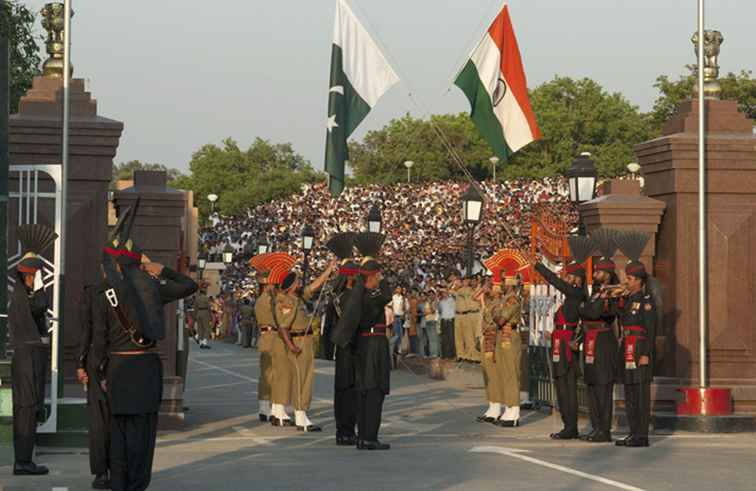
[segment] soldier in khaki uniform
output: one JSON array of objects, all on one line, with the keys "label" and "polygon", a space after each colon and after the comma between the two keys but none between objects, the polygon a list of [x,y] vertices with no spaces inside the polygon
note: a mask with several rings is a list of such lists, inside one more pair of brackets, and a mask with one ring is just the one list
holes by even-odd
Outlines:
[{"label": "soldier in khaki uniform", "polygon": [[321,428],[313,424],[309,419],[306,412],[310,407],[312,396],[312,388],[314,377],[314,353],[313,334],[309,316],[305,308],[305,302],[311,299],[313,295],[329,278],[336,265],[334,260],[317,280],[305,287],[301,297],[298,292],[302,283],[297,273],[289,272],[281,283],[281,287],[275,298],[274,320],[278,328],[278,333],[285,346],[288,369],[291,379],[291,402],[295,411],[295,423],[299,431],[310,432],[320,432]]},{"label": "soldier in khaki uniform", "polygon": [[204,282],[195,297],[194,303],[195,319],[195,327],[201,349],[208,349],[212,348],[208,344],[211,334],[211,320],[210,309],[211,307],[209,298],[207,295],[207,286]]},{"label": "soldier in khaki uniform", "polygon": [[519,326],[521,315],[521,302],[514,288],[518,285],[515,277],[505,279],[505,284],[508,290],[500,302],[493,311],[492,316],[498,327],[498,333],[496,347],[496,362],[501,402],[506,407],[496,424],[505,427],[512,427],[519,426],[520,402],[520,378],[521,338],[519,332]]},{"label": "soldier in khaki uniform", "polygon": [[481,320],[480,313],[480,306],[474,297],[474,291],[468,278],[461,280],[456,278],[451,287],[451,293],[455,296],[456,305],[455,328],[455,341],[457,357],[463,360],[476,362],[480,360],[480,354],[475,346],[476,333],[479,329]]},{"label": "soldier in khaki uniform", "polygon": [[272,288],[268,284],[266,272],[258,272],[257,277],[260,293],[254,308],[259,334],[257,345],[260,356],[260,376],[258,386],[258,397],[259,417],[260,421],[265,422],[271,418],[271,411],[273,368],[271,352],[272,352],[273,341],[276,336],[270,297]]},{"label": "soldier in khaki uniform", "polygon": [[502,302],[501,291],[498,280],[498,272],[490,291],[482,290],[478,296],[482,305],[482,332],[481,347],[483,352],[482,363],[483,376],[487,399],[489,405],[487,410],[483,415],[476,418],[477,422],[495,423],[501,415],[501,406],[502,402],[500,374],[497,365],[498,327],[494,315]]}]

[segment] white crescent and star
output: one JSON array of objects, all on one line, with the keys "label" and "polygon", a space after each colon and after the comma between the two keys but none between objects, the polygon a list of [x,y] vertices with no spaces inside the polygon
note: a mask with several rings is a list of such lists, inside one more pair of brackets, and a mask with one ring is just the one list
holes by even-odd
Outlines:
[{"label": "white crescent and star", "polygon": [[[326,125],[328,132],[332,132],[333,128],[340,126],[336,122],[336,114],[329,116]],[[341,85],[337,85],[329,88],[329,93],[336,93],[343,96],[344,94],[344,87]]]}]

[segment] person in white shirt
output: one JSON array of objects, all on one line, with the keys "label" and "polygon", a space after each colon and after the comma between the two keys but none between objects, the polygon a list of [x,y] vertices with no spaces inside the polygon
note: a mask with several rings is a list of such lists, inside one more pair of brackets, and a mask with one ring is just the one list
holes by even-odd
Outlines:
[{"label": "person in white shirt", "polygon": [[456,359],[456,354],[454,332],[454,322],[456,307],[455,298],[449,294],[448,290],[441,290],[440,300],[438,303],[438,315],[440,319],[440,338],[440,353],[443,358],[448,359]]},{"label": "person in white shirt", "polygon": [[394,314],[393,330],[390,344],[392,351],[392,355],[399,352],[403,331],[403,325],[407,303],[407,299],[403,296],[403,291],[401,287],[397,287],[392,298],[391,306]]}]

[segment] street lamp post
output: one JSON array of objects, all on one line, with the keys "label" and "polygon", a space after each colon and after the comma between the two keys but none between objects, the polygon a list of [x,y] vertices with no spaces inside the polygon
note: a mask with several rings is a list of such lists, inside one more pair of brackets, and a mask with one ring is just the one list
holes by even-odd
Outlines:
[{"label": "street lamp post", "polygon": [[413,167],[414,163],[415,162],[409,160],[404,162],[404,165],[407,169],[407,182],[410,183],[411,181],[411,168]]},{"label": "street lamp post", "polygon": [[230,244],[227,244],[224,249],[222,255],[223,262],[226,266],[230,265],[233,261],[234,251]]},{"label": "street lamp post", "polygon": [[380,233],[382,226],[382,218],[380,208],[374,204],[369,211],[367,217],[368,231],[371,232]]},{"label": "street lamp post", "polygon": [[207,198],[211,203],[211,216],[214,212],[214,205],[215,203],[218,199],[218,195],[212,193],[208,195]]},{"label": "street lamp post", "polygon": [[269,251],[269,245],[265,238],[261,239],[257,244],[257,253],[258,255],[267,254]]},{"label": "street lamp post", "polygon": [[[566,175],[568,179],[569,187],[569,200],[576,206],[595,198],[596,192],[597,171],[593,161],[589,152],[582,152],[579,157],[574,160],[572,166],[567,170]],[[578,235],[586,235],[585,226],[581,217],[578,230]]]},{"label": "street lamp post", "polygon": [[483,205],[483,198],[475,187],[471,185],[462,197],[462,218],[467,230],[466,251],[466,277],[471,277],[473,268],[473,249],[474,231],[481,218]]},{"label": "street lamp post", "polygon": [[498,163],[500,160],[497,156],[493,156],[488,160],[492,163],[493,178],[494,183],[496,180],[496,167]]},{"label": "street lamp post", "polygon": [[198,257],[198,262],[199,278],[202,279],[203,277],[204,270],[206,266],[207,260],[206,256],[203,254]]},{"label": "street lamp post", "polygon": [[302,271],[302,280],[303,284],[306,284],[309,265],[309,255],[313,248],[314,244],[314,233],[312,228],[308,224],[303,227],[301,238],[301,246],[303,250],[304,254],[304,259]]}]

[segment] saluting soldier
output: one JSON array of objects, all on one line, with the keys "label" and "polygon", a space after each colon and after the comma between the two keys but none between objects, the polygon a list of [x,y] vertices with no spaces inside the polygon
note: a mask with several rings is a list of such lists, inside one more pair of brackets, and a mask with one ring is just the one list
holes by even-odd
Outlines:
[{"label": "saluting soldier", "polygon": [[87,394],[89,453],[90,469],[95,478],[92,484],[93,489],[110,489],[110,481],[109,476],[110,470],[109,457],[110,435],[110,409],[107,395],[103,389],[102,382],[98,368],[92,361],[94,357],[89,356],[91,350],[93,327],[93,316],[92,307],[98,297],[103,295],[108,288],[104,281],[91,285],[86,285],[83,289],[80,304],[80,329],[79,352],[77,371],[77,379],[86,386]]},{"label": "saluting soldier", "polygon": [[387,281],[382,276],[382,265],[375,259],[386,236],[373,232],[364,232],[355,235],[355,244],[363,258],[360,264],[360,274],[347,301],[343,314],[334,331],[332,338],[335,344],[344,348],[356,337],[355,355],[355,387],[359,394],[358,413],[358,435],[357,450],[388,450],[390,445],[379,441],[378,437],[384,400],[390,389],[390,379],[391,361],[389,350],[389,342],[386,335],[387,321],[386,306],[392,301],[392,293]]},{"label": "saluting soldier", "polygon": [[578,307],[585,331],[584,342],[584,380],[587,387],[592,431],[588,434],[582,435],[581,439],[591,442],[611,442],[611,429],[613,409],[613,391],[616,374],[617,340],[614,329],[615,315],[614,300],[606,287],[610,285],[617,285],[616,266],[612,259],[617,248],[614,238],[614,232],[607,229],[599,229],[590,236],[595,248],[600,251],[601,257],[593,263],[593,290],[591,296]]},{"label": "saluting soldier", "polygon": [[[258,410],[260,422],[267,422],[271,417],[272,405],[271,407],[273,375],[272,348],[274,340],[277,336],[273,316],[271,295],[273,287],[268,284],[268,272],[262,269],[258,269],[256,276],[260,293],[253,308],[258,328],[258,336],[257,347],[260,357],[260,375],[258,383]],[[256,256],[251,263],[254,268],[262,268],[259,263],[263,256]]]},{"label": "saluting soldier", "polygon": [[475,345],[476,336],[480,322],[480,304],[474,299],[475,291],[471,284],[471,278],[465,278],[462,280],[456,277],[450,289],[455,299],[456,310],[455,321],[455,342],[458,359],[475,362],[480,361],[480,355]]},{"label": "saluting soldier", "polygon": [[140,491],[149,487],[155,448],[159,410],[162,398],[163,380],[162,362],[156,349],[157,341],[165,337],[164,305],[193,294],[197,289],[197,284],[188,277],[158,263],[151,262],[129,236],[139,204],[138,199],[136,204],[121,215],[110,241],[104,248],[102,262],[103,274],[108,287],[92,304],[93,328],[92,363],[98,367],[98,376],[109,396],[111,412],[111,488],[116,491]]},{"label": "saluting soldier", "polygon": [[505,286],[507,290],[497,308],[493,311],[492,316],[498,328],[498,338],[496,348],[496,366],[499,376],[502,404],[506,407],[496,424],[503,427],[519,427],[520,405],[520,384],[521,338],[519,332],[519,325],[521,317],[521,301],[515,289],[518,284],[518,279],[514,276],[505,278]]},{"label": "saluting soldier", "polygon": [[301,280],[296,272],[274,266],[271,271],[271,275],[278,275],[287,272],[281,283],[281,287],[275,298],[275,306],[273,313],[279,336],[285,344],[290,373],[293,378],[291,384],[292,389],[291,402],[295,411],[295,425],[299,431],[310,432],[321,432],[321,428],[310,421],[307,415],[312,399],[312,389],[314,378],[314,356],[313,333],[311,327],[311,320],[305,305],[329,278],[336,265],[335,260],[314,282],[305,287],[301,295],[299,291],[302,286]]},{"label": "saluting soldier", "polygon": [[554,439],[575,439],[579,437],[577,418],[578,414],[577,392],[579,329],[579,306],[587,297],[585,282],[585,269],[583,264],[592,252],[592,246],[588,237],[570,236],[568,239],[573,261],[566,266],[566,276],[563,280],[541,263],[535,263],[535,270],[543,276],[545,280],[564,295],[564,301],[555,314],[554,319],[554,329],[551,336],[551,359],[559,409],[564,428],[560,431],[549,436]]},{"label": "saluting soldier", "polygon": [[[355,362],[354,355],[355,339],[353,339],[344,347],[335,345],[334,409],[336,428],[336,445],[353,446],[357,443],[356,428],[357,422],[358,394],[355,388]],[[352,259],[354,246],[354,234],[350,232],[335,234],[327,243],[327,247],[339,260],[339,267],[333,290],[333,297],[326,310],[326,323],[329,327],[328,332],[329,337],[342,315],[351,293],[359,271],[359,265]]]},{"label": "saluting soldier", "polygon": [[24,255],[16,267],[15,284],[8,312],[10,345],[13,349],[11,368],[13,416],[14,475],[48,475],[48,468],[33,462],[34,447],[36,443],[37,423],[44,410],[46,376],[48,371],[49,343],[46,314],[49,304],[44,288],[36,278],[44,266],[41,254],[51,246],[58,236],[50,229],[40,224],[18,226],[18,236]]},{"label": "saluting soldier", "polygon": [[619,249],[630,259],[625,268],[627,296],[620,299],[617,305],[620,325],[622,330],[621,359],[619,364],[620,378],[624,383],[625,408],[631,433],[625,438],[614,443],[618,446],[635,447],[649,447],[648,435],[651,409],[650,387],[653,377],[657,320],[657,305],[650,284],[650,278],[640,258],[644,248],[650,238],[649,234],[634,231],[618,233],[616,239]]},{"label": "saluting soldier", "polygon": [[481,363],[488,406],[487,410],[483,415],[476,418],[477,422],[496,423],[502,413],[502,394],[500,376],[496,363],[497,345],[499,341],[499,329],[493,314],[502,302],[500,277],[501,273],[498,268],[493,270],[494,279],[490,289],[482,289],[476,297],[481,301],[482,309],[482,332],[481,345],[483,356]]}]

